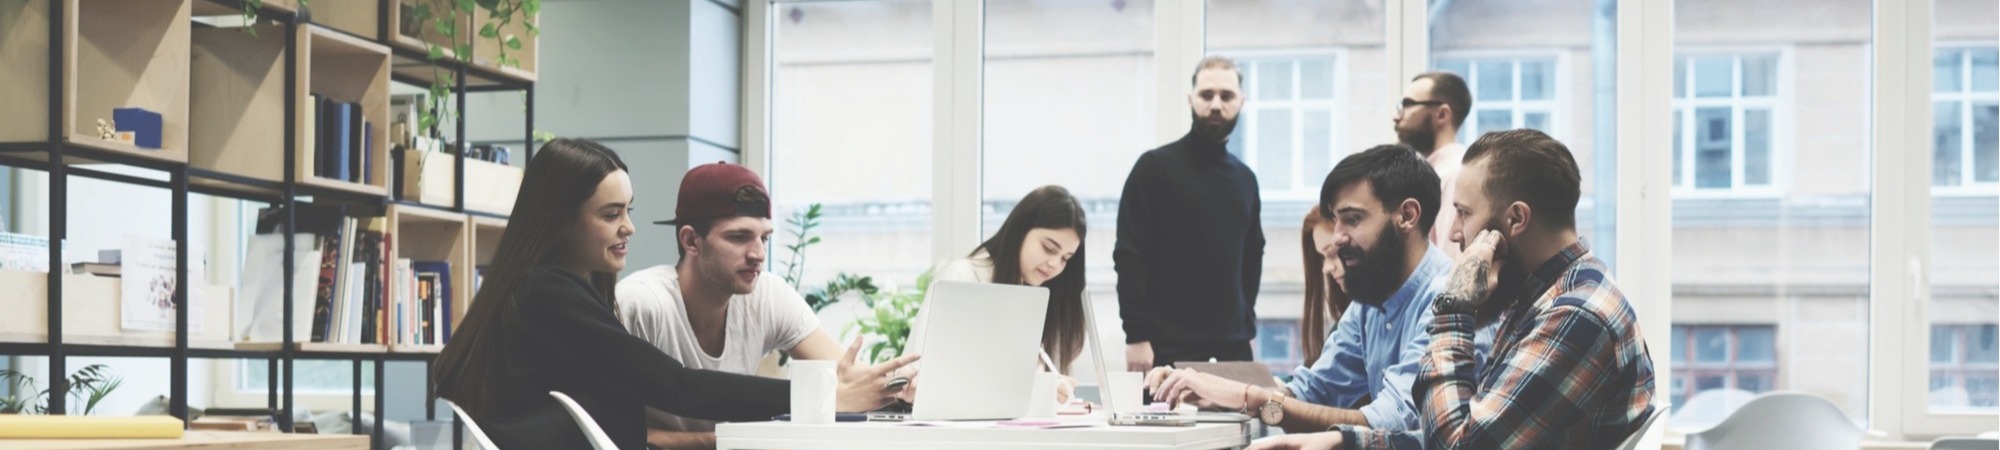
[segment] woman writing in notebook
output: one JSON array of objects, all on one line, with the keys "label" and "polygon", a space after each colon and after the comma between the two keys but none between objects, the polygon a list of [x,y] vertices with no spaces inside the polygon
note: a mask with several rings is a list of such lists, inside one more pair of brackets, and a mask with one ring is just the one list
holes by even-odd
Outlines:
[{"label": "woman writing in notebook", "polygon": [[[1084,240],[1087,226],[1080,202],[1062,187],[1051,185],[1035,189],[1019,201],[993,236],[978,246],[965,258],[946,262],[935,269],[932,280],[1011,284],[1046,287],[1050,293],[1040,347],[1050,363],[1033,362],[1038,366],[1055,365],[1046,369],[1060,374],[1056,396],[1059,403],[1067,403],[1074,390],[1070,367],[1083,352],[1086,336],[1084,320],[1085,258]],[[924,336],[923,314],[920,308],[911,337]],[[915,381],[898,398],[913,400]]]},{"label": "woman writing in notebook", "polygon": [[[503,234],[486,280],[454,334],[437,359],[433,378],[438,395],[459,405],[502,448],[591,448],[580,428],[549,392],[563,392],[580,404],[620,448],[645,449],[644,405],[691,418],[734,421],[765,420],[789,410],[789,385],[784,381],[686,368],[645,341],[628,333],[615,316],[614,286],[634,230],[629,215],[634,192],[625,165],[613,151],[587,140],[558,139],[543,146],[528,163],[507,232]],[[852,362],[859,347],[851,347],[839,370],[840,378],[886,385],[884,374],[915,359],[909,356],[876,367],[856,368]],[[879,386],[854,396],[843,388],[835,403],[840,411],[864,411],[883,406],[890,398]]]}]

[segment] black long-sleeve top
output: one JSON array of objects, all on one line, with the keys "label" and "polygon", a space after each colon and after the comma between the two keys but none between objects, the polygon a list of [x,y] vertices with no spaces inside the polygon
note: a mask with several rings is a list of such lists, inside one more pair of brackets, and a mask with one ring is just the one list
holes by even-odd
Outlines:
[{"label": "black long-sleeve top", "polygon": [[1206,140],[1192,133],[1176,141],[1145,153],[1136,162],[1125,183],[1119,209],[1117,239],[1113,257],[1118,277],[1120,314],[1128,343],[1160,341],[1197,343],[1240,342],[1255,337],[1255,304],[1259,288],[1264,241],[1260,220],[1261,201],[1256,176],[1219,141]]},{"label": "black long-sleeve top", "polygon": [[787,381],[688,368],[645,341],[629,334],[615,315],[616,308],[583,278],[546,264],[531,271],[523,281],[496,331],[507,352],[513,376],[502,376],[495,410],[474,419],[499,447],[510,449],[590,449],[588,441],[568,412],[547,393],[563,391],[585,409],[620,449],[645,449],[645,406],[650,406],[679,416],[720,421],[766,420],[788,411],[789,385]]}]

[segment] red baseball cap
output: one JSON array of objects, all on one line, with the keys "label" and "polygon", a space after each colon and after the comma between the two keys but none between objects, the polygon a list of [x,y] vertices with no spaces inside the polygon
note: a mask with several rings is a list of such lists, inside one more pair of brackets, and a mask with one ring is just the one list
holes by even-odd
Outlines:
[{"label": "red baseball cap", "polygon": [[655,222],[655,224],[681,225],[720,218],[743,216],[771,218],[771,209],[768,191],[758,175],[745,167],[724,162],[718,162],[695,167],[686,174],[680,185],[674,219]]}]

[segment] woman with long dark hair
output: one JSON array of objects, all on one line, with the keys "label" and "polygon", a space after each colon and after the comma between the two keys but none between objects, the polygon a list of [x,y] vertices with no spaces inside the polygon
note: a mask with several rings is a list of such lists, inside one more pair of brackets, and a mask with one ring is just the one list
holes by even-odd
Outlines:
[{"label": "woman with long dark hair", "polygon": [[[1058,399],[1066,402],[1075,384],[1069,377],[1072,364],[1082,353],[1086,337],[1084,318],[1085,261],[1086,220],[1079,201],[1061,186],[1049,185],[1033,190],[1018,202],[996,233],[963,258],[946,262],[935,269],[932,280],[1010,284],[1046,287],[1050,293],[1040,347],[1058,365],[1049,369],[1065,376],[1058,386]],[[921,308],[912,333],[913,338],[923,335],[924,329]],[[915,389],[909,389],[903,397],[913,398]]]},{"label": "woman with long dark hair", "polygon": [[[484,283],[437,361],[433,375],[437,394],[458,404],[503,448],[589,448],[589,443],[569,415],[548,393],[555,390],[573,397],[621,448],[645,449],[644,405],[686,417],[725,421],[766,420],[789,409],[787,381],[688,369],[647,342],[629,334],[616,317],[615,284],[634,230],[629,215],[634,194],[625,164],[610,150],[589,140],[557,139],[543,146],[529,162],[510,219]],[[878,389],[874,399],[839,397],[839,410],[870,410],[889,401]],[[844,378],[881,377],[881,373],[848,373],[855,347],[841,364]],[[901,364],[878,365],[884,373]]]}]

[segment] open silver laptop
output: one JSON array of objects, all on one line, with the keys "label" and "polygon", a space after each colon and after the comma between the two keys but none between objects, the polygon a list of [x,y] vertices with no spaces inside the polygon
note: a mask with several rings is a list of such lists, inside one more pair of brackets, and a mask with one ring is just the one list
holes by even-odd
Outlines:
[{"label": "open silver laptop", "polygon": [[1026,413],[1037,368],[1036,362],[1049,296],[1047,288],[998,284],[939,281],[932,283],[923,311],[924,329],[921,336],[911,335],[912,350],[922,354],[919,389],[912,410],[913,420],[998,420],[1019,418]]}]

